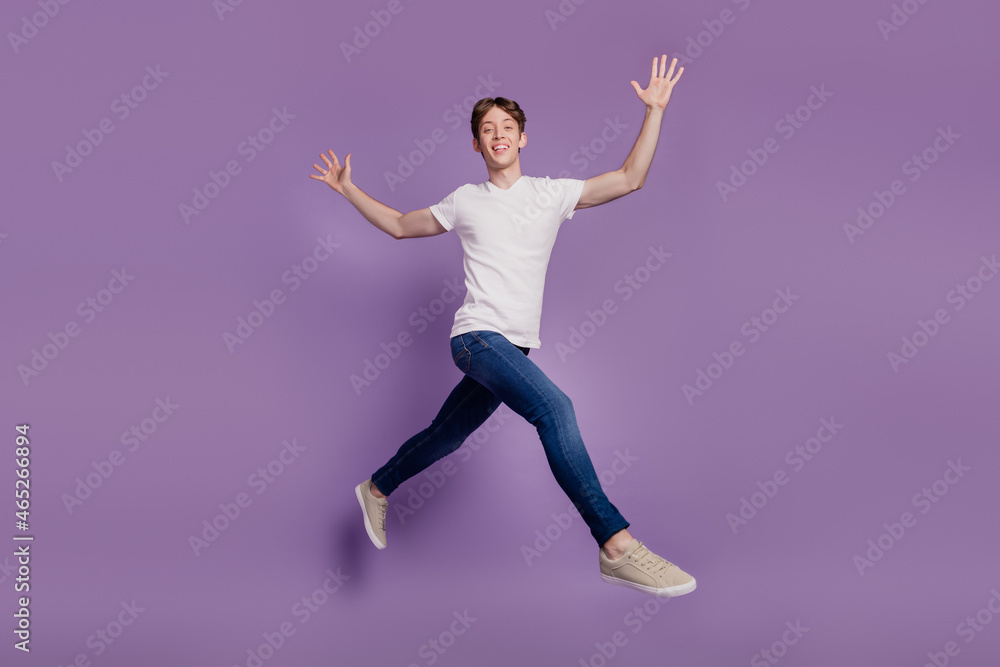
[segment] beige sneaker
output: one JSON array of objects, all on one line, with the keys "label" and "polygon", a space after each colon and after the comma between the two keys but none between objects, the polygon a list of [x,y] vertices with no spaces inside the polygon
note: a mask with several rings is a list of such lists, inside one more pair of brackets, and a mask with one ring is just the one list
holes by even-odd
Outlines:
[{"label": "beige sneaker", "polygon": [[599,560],[602,579],[608,583],[633,588],[655,596],[668,597],[677,596],[692,592],[696,586],[695,579],[675,565],[650,551],[639,540],[633,539],[621,558],[614,560],[609,559],[601,548],[599,548]]},{"label": "beige sneaker", "polygon": [[385,521],[388,504],[387,498],[377,498],[372,495],[370,489],[372,480],[368,479],[356,486],[355,492],[363,511],[365,527],[369,537],[378,549],[384,549],[386,545],[386,528]]}]

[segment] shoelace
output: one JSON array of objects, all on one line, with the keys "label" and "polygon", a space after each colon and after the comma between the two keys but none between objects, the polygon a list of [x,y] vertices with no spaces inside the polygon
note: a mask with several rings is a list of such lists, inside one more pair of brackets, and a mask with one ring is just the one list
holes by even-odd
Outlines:
[{"label": "shoelace", "polygon": [[639,566],[649,571],[655,576],[665,572],[673,564],[668,561],[656,555],[650,551],[641,543],[639,546],[630,556],[638,561]]},{"label": "shoelace", "polygon": [[387,510],[387,503],[378,503],[379,510],[380,530],[384,532],[386,529],[385,523]]}]

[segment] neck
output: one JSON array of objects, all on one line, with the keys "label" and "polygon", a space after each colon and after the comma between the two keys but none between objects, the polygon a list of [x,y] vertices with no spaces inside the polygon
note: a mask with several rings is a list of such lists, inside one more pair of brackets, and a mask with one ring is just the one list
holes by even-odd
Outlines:
[{"label": "neck", "polygon": [[499,169],[488,167],[489,176],[488,180],[496,186],[502,189],[508,189],[522,176],[518,160],[507,167]]}]

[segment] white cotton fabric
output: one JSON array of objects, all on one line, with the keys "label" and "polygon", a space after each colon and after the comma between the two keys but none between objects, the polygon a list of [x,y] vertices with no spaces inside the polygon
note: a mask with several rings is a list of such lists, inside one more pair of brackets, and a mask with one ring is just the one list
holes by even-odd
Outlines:
[{"label": "white cotton fabric", "polygon": [[463,185],[429,209],[442,226],[457,232],[463,246],[466,295],[464,302],[456,312],[451,337],[474,330],[498,331],[517,346],[540,348],[539,333],[545,275],[558,230],[565,219],[572,218],[583,189],[584,180],[566,178],[532,177],[523,175],[506,191],[490,182]]}]

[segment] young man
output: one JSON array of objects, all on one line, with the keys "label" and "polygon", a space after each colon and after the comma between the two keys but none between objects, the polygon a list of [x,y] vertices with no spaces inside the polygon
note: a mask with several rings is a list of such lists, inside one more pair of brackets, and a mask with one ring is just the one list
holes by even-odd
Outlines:
[{"label": "young man", "polygon": [[321,175],[309,174],[344,196],[372,224],[396,239],[432,236],[454,229],[462,240],[467,297],[456,313],[450,341],[453,361],[464,374],[429,427],[408,439],[382,468],[355,488],[368,535],[379,550],[386,547],[385,520],[389,496],[400,484],[458,448],[503,402],[537,428],[549,465],[559,485],[574,503],[599,546],[599,565],[603,580],[659,596],[675,596],[694,591],[696,583],[692,576],[648,550],[626,530],[630,525],[605,495],[580,435],[571,401],[527,356],[530,348],[541,347],[538,337],[545,273],[559,226],[577,210],[597,206],[641,188],[652,161],[665,108],[684,67],[674,75],[675,58],[666,72],[666,55],[653,59],[650,85],[643,90],[636,81],[630,81],[647,111],[634,147],[620,169],[582,180],[522,176],[518,152],[526,145],[525,116],[517,103],[505,98],[484,98],[475,105],[472,115],[473,150],[482,154],[490,178],[484,183],[463,185],[434,206],[403,214],[371,198],[351,181],[350,153],[342,167],[333,151],[321,155],[327,169],[314,165]]}]

